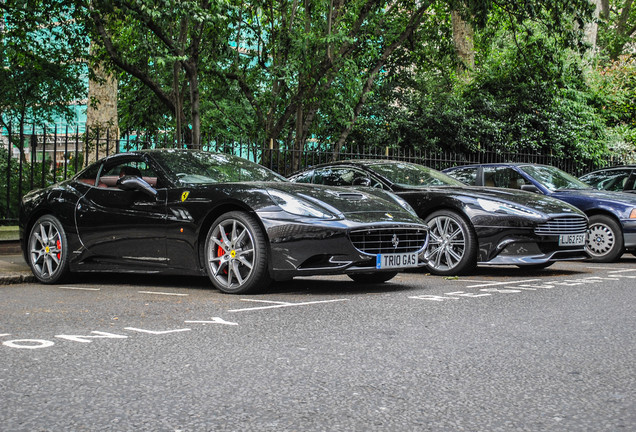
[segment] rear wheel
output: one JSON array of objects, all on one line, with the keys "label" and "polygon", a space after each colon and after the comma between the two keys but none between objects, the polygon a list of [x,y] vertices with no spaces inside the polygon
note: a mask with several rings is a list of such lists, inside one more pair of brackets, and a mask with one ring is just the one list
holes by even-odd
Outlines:
[{"label": "rear wheel", "polygon": [[224,214],[215,220],[208,233],[205,244],[206,269],[209,277],[215,287],[225,293],[240,294],[257,291],[265,288],[272,282],[268,269],[268,250],[265,237],[260,226],[254,217],[244,212],[234,211]]},{"label": "rear wheel", "polygon": [[476,266],[477,244],[476,237],[471,227],[459,213],[449,210],[443,210],[432,213],[424,220],[429,226],[429,244],[424,256],[428,269],[432,274],[441,275],[459,275],[473,270]]},{"label": "rear wheel", "polygon": [[589,226],[586,243],[588,252],[591,257],[591,261],[598,262],[611,262],[617,260],[623,253],[623,238],[620,226],[614,219],[604,215],[594,215],[589,218]]},{"label": "rear wheel", "polygon": [[37,280],[43,283],[50,284],[60,281],[68,272],[68,248],[66,235],[61,223],[55,216],[50,215],[46,215],[39,218],[34,225],[30,232],[28,242],[28,263],[33,273]]},{"label": "rear wheel", "polygon": [[347,274],[353,281],[366,284],[383,283],[395,277],[399,272],[377,272],[373,273],[367,273]]}]

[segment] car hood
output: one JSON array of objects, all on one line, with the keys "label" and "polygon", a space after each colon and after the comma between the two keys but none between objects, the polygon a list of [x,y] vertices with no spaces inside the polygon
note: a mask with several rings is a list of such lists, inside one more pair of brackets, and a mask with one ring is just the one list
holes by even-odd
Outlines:
[{"label": "car hood", "polygon": [[[472,200],[477,199],[486,199],[509,203],[524,206],[536,211],[546,214],[577,214],[581,216],[582,212],[574,206],[558,199],[536,193],[511,189],[494,188],[475,186],[443,186],[439,187],[432,187],[429,189],[442,191],[446,194],[451,194],[460,197],[465,197]],[[412,192],[418,189],[411,189]]]},{"label": "car hood", "polygon": [[271,183],[267,185],[267,190],[275,189],[285,193],[294,195],[324,207],[333,212],[343,214],[348,217],[357,215],[356,219],[360,219],[362,215],[369,215],[369,220],[392,220],[406,222],[421,223],[421,220],[401,206],[391,194],[378,189],[339,187],[291,183]]}]

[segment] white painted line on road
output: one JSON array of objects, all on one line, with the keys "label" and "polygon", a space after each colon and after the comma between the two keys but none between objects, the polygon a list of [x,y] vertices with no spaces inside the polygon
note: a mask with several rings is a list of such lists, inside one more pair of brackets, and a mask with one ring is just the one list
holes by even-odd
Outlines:
[{"label": "white painted line on road", "polygon": [[234,325],[238,325],[238,323],[226,321],[221,318],[217,317],[212,317],[211,320],[187,320],[183,322],[185,323],[206,324],[217,324]]},{"label": "white painted line on road", "polygon": [[620,270],[616,270],[610,271],[607,273],[619,273],[632,272],[636,271],[636,269],[622,269]]},{"label": "white painted line on road", "polygon": [[[237,312],[246,311],[261,310],[278,308],[299,306],[314,305],[314,304],[329,303],[347,301],[350,299],[336,299],[332,300],[309,302],[294,303],[280,302],[270,302],[272,303],[276,303],[275,305],[269,306],[239,309],[228,310],[228,312]],[[241,299],[247,301],[252,301],[254,300]]]},{"label": "white painted line on road", "polygon": [[177,293],[160,292],[142,291],[138,291],[138,293],[143,294],[163,295],[174,296],[189,296],[189,294]]},{"label": "white painted line on road", "polygon": [[76,287],[70,287],[60,286],[59,289],[72,290],[94,291],[100,291],[100,289],[98,288],[94,288]]},{"label": "white painted line on road", "polygon": [[0,334],[0,337],[9,336],[11,335],[9,334]]},{"label": "white painted line on road", "polygon": [[127,330],[145,333],[156,335],[160,335],[178,332],[192,331],[191,330],[190,328],[186,328],[171,330],[161,331],[157,331],[142,329],[130,327],[126,327],[123,329]]},{"label": "white painted line on road", "polygon": [[505,285],[509,284],[526,283],[530,282],[541,281],[541,279],[532,279],[528,280],[509,281],[503,282],[495,282],[487,283],[476,285],[467,286],[467,288],[478,288],[492,286]]},{"label": "white painted line on road", "polygon": [[274,301],[255,299],[240,299],[241,301],[250,302],[256,302],[272,304],[279,304],[281,305],[286,304],[294,304],[289,302]]}]

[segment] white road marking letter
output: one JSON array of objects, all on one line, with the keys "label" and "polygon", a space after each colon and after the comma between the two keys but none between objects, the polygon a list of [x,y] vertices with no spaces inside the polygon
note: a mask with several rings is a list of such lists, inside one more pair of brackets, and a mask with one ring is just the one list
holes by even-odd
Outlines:
[{"label": "white road marking letter", "polygon": [[109,338],[114,339],[123,339],[129,337],[124,335],[119,335],[106,332],[97,331],[93,331],[90,333],[95,333],[95,335],[56,335],[55,337],[72,341],[84,343],[89,343],[92,341],[89,339]]},{"label": "white road marking letter", "polygon": [[2,344],[8,347],[22,349],[33,349],[46,348],[54,345],[54,342],[50,341],[34,339],[19,339],[13,340],[3,342]]},{"label": "white road marking letter", "polygon": [[129,327],[125,327],[125,330],[127,330],[145,333],[156,335],[160,335],[179,332],[191,331],[191,329],[189,328],[177,329],[173,330],[159,331],[148,330]]},{"label": "white road marking letter", "polygon": [[501,293],[519,293],[522,291],[515,289],[510,289],[510,287],[507,287],[503,289],[499,288],[489,288],[481,289],[480,291],[484,292]]},{"label": "white road marking letter", "polygon": [[[470,293],[466,293],[462,291],[458,291],[458,292],[445,293],[445,295],[452,296],[471,297],[478,297],[489,296],[492,294],[482,294]],[[483,291],[485,290],[480,290]]]}]

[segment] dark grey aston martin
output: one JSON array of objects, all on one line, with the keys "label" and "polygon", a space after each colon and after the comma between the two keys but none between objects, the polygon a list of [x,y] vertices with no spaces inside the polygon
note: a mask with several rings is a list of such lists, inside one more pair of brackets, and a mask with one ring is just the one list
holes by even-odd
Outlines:
[{"label": "dark grey aston martin", "polygon": [[455,275],[469,272],[478,264],[499,264],[541,268],[546,267],[558,260],[586,259],[585,242],[588,219],[583,213],[573,206],[562,201],[526,192],[488,188],[470,187],[438,171],[417,164],[393,161],[370,160],[364,161],[347,161],[318,165],[289,177],[293,182],[341,186],[368,186],[372,189],[381,189],[393,192],[408,202],[430,227],[430,243],[423,257],[431,273],[442,275]]},{"label": "dark grey aston martin", "polygon": [[234,156],[203,152],[172,150],[155,150],[117,154],[92,164],[71,179],[44,189],[33,191],[23,197],[20,214],[20,230],[23,253],[37,279],[44,283],[55,283],[72,271],[132,272],[207,275],[215,287],[226,293],[243,293],[264,288],[273,280],[283,280],[303,275],[346,274],[358,282],[385,282],[403,268],[424,266],[418,259],[428,240],[428,228],[405,201],[392,194],[379,190],[364,191],[294,184],[262,166]]}]

